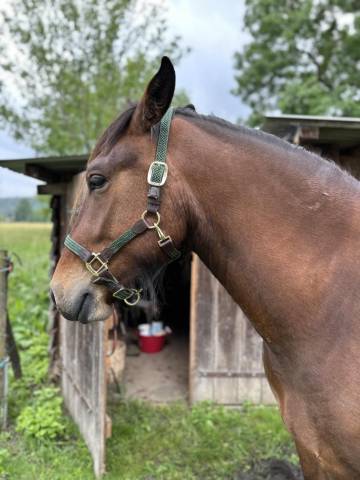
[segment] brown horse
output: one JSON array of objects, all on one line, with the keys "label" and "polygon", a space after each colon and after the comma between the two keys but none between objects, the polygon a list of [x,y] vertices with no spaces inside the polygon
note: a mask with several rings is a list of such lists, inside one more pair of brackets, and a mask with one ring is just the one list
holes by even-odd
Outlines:
[{"label": "brown horse", "polygon": [[[358,181],[330,162],[267,134],[233,125],[217,118],[204,116],[186,108],[176,110],[171,125],[167,157],[169,172],[161,204],[161,225],[171,237],[177,249],[196,252],[246,313],[264,341],[264,362],[268,379],[278,400],[284,421],[295,440],[305,479],[360,480],[360,186]],[[88,163],[82,201],[72,229],[72,238],[92,251],[99,252],[139,218],[144,209],[147,193],[146,174],[155,155],[154,126],[162,119],[172,100],[175,83],[175,73],[170,61],[165,58],[138,105],[121,115],[106,131],[96,146]],[[51,284],[59,310],[70,320],[103,320],[110,315],[112,298],[106,286],[95,285],[82,260],[64,248]],[[156,235],[149,230],[133,240],[110,260],[111,272],[126,285],[132,285],[145,269],[156,269],[168,259],[158,247]]]}]

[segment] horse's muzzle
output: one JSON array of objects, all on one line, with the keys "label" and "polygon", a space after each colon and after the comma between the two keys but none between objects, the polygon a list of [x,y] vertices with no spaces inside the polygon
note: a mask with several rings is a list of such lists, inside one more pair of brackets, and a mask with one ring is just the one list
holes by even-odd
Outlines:
[{"label": "horse's muzzle", "polygon": [[99,299],[94,287],[91,284],[84,288],[79,287],[69,292],[65,292],[63,287],[61,285],[52,283],[51,287],[52,295],[58,310],[65,319],[72,321],[78,321],[83,324],[86,324],[91,322],[105,320],[111,312],[108,305],[106,305]]}]

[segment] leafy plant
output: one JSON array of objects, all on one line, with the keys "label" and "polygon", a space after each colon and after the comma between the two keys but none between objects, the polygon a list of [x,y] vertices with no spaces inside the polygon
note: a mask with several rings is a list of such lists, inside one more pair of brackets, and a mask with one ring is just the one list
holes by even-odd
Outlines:
[{"label": "leafy plant", "polygon": [[0,448],[0,478],[5,478],[2,476],[6,474],[6,469],[5,464],[6,462],[9,458],[9,451],[5,448]]},{"label": "leafy plant", "polygon": [[62,409],[62,399],[57,388],[48,386],[40,389],[34,392],[32,402],[22,410],[17,420],[16,430],[23,433],[26,437],[30,437],[42,440],[52,440],[60,437],[64,434],[65,428]]}]

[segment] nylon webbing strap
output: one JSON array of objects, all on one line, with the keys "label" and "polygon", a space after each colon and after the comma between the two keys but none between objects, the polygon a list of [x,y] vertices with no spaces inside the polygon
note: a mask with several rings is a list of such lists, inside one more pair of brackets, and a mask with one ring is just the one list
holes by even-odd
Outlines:
[{"label": "nylon webbing strap", "polygon": [[[152,213],[158,212],[160,205],[160,189],[165,183],[167,179],[168,167],[166,163],[168,147],[169,136],[171,124],[174,112],[174,110],[171,106],[161,120],[160,125],[155,160],[151,165],[149,169],[148,182],[151,185],[148,194],[148,203],[147,210]],[[163,252],[169,257],[170,261],[173,261],[177,259],[181,256],[181,252],[176,249],[170,237],[168,235],[165,239],[161,239],[158,243]]]},{"label": "nylon webbing strap", "polygon": [[138,235],[138,234],[131,229],[130,229],[126,231],[107,248],[113,252],[113,255],[128,243],[134,238]]},{"label": "nylon webbing strap", "polygon": [[84,261],[87,262],[89,258],[90,256],[91,258],[91,252],[84,247],[79,244],[74,240],[73,240],[69,234],[65,239],[64,244],[68,249],[78,256]]},{"label": "nylon webbing strap", "polygon": [[[102,250],[100,257],[103,261],[108,262],[112,257],[115,254],[138,235],[146,231],[148,227],[143,220],[138,220],[131,228],[126,231],[114,241],[107,247]],[[86,262],[90,260],[90,259],[94,254],[78,243],[68,234],[65,240],[64,245],[70,250],[77,255]]]},{"label": "nylon webbing strap", "polygon": [[174,112],[173,108],[170,107],[160,122],[155,159],[150,165],[147,179],[150,186],[147,197],[148,199],[147,210],[152,213],[156,213],[160,207],[160,196],[161,192],[160,188],[165,184],[168,172],[168,167],[166,163],[168,144],[171,123]]},{"label": "nylon webbing strap", "polygon": [[168,145],[169,135],[172,118],[174,113],[174,108],[170,107],[165,114],[162,119],[160,123],[160,128],[155,159],[158,162],[166,163]]},{"label": "nylon webbing strap", "polygon": [[[166,163],[169,135],[174,110],[170,107],[160,122],[155,159],[150,166],[148,174],[148,182],[150,185],[147,208],[143,213],[142,218],[135,223],[131,228],[127,230],[109,245],[100,252],[92,252],[87,249],[78,243],[69,235],[65,238],[64,245],[72,252],[81,258],[85,263],[87,268],[95,278],[94,283],[106,285],[117,299],[123,300],[130,306],[134,305],[139,301],[142,289],[126,288],[112,275],[108,268],[108,263],[115,254],[136,237],[149,229],[155,231],[159,237],[158,244],[161,249],[168,257],[171,261],[175,260],[181,256],[181,252],[176,249],[170,236],[164,234],[159,225],[160,221],[160,215],[158,211],[160,206],[160,188],[165,184],[168,171],[168,167]],[[146,214],[155,214],[157,218],[156,223],[149,223],[146,220]]]},{"label": "nylon webbing strap", "polygon": [[105,261],[109,261],[114,254],[115,254],[137,236],[142,233],[146,231],[148,227],[143,220],[138,220],[132,227],[126,231],[101,252],[101,256]]}]

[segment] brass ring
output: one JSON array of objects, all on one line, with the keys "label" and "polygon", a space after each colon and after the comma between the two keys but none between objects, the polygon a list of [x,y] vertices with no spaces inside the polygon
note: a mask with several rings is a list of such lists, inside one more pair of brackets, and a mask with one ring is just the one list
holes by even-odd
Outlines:
[{"label": "brass ring", "polygon": [[[148,222],[146,219],[146,215],[149,213],[148,210],[145,210],[142,215],[141,217],[148,229],[156,229],[158,226],[160,222],[161,217],[159,212],[155,212],[157,217],[156,222],[153,224],[152,225],[148,223]],[[150,214],[151,216],[151,211]]]},{"label": "brass ring", "polygon": [[[124,302],[129,306],[133,306],[137,304],[140,300],[141,296],[141,291],[137,290],[133,290],[132,294],[127,298],[124,299]],[[134,297],[132,296],[135,296],[135,300],[133,301],[129,301],[128,298]]]}]

